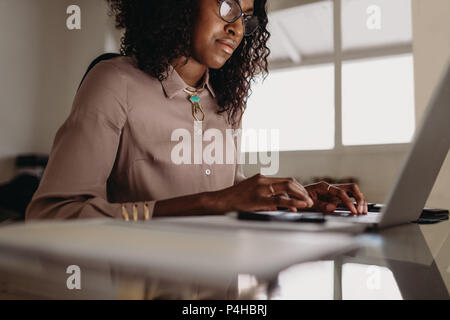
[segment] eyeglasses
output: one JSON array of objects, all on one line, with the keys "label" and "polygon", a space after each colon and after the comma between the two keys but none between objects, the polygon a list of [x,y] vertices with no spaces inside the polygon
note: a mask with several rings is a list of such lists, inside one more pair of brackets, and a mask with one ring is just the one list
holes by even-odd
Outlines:
[{"label": "eyeglasses", "polygon": [[259,25],[258,17],[254,15],[248,15],[242,12],[242,8],[237,0],[218,0],[219,4],[220,4],[219,8],[219,12],[220,16],[225,22],[232,23],[236,21],[243,16],[243,20],[244,32],[245,36],[249,36],[255,32]]}]

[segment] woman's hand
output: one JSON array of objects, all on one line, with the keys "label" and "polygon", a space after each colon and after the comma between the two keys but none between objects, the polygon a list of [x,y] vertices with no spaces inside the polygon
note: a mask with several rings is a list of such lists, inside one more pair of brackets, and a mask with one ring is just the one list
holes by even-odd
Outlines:
[{"label": "woman's hand", "polygon": [[[354,214],[360,215],[361,214],[367,214],[368,210],[368,205],[364,196],[360,191],[358,186],[354,183],[346,184],[331,185],[325,182],[320,182],[318,183],[305,186],[305,188],[314,202],[313,208],[326,213],[331,213],[335,211],[337,207],[345,206]],[[354,204],[350,198],[354,198],[356,201],[356,207]]]},{"label": "woman's hand", "polygon": [[209,199],[213,202],[208,206],[220,212],[237,211],[273,211],[280,207],[288,208],[290,211],[297,212],[297,208],[303,209],[312,207],[314,203],[306,189],[293,178],[272,178],[259,174],[243,181],[236,185],[229,188],[211,193]]}]

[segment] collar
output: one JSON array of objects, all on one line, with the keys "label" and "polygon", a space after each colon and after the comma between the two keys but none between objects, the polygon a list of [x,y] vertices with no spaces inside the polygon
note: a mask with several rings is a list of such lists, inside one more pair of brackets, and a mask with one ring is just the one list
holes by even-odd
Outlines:
[{"label": "collar", "polygon": [[213,90],[209,80],[210,80],[209,68],[208,67],[203,80],[202,85],[198,88],[194,88],[186,84],[178,73],[170,63],[169,65],[168,76],[165,80],[161,81],[164,91],[167,97],[171,99],[179,93],[184,91],[182,90],[187,88],[191,90],[195,90],[201,88],[207,88],[211,95],[215,98],[216,96]]}]

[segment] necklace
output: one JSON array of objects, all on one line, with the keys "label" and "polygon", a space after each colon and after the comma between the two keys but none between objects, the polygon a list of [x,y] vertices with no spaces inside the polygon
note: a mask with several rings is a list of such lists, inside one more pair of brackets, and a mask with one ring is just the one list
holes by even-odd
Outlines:
[{"label": "necklace", "polygon": [[[192,106],[192,114],[195,120],[197,121],[204,121],[205,119],[205,114],[200,104],[200,97],[197,95],[203,91],[203,89],[193,91],[186,89],[183,90],[188,94],[189,94],[188,100],[191,102]],[[201,120],[197,119],[197,115],[199,113],[203,114]]]}]

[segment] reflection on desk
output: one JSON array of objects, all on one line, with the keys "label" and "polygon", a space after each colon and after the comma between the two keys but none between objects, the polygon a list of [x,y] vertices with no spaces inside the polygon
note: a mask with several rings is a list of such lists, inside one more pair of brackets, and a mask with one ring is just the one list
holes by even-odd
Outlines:
[{"label": "reflection on desk", "polygon": [[344,254],[326,261],[311,262],[293,266],[281,272],[278,278],[278,282],[267,297],[274,299],[424,299],[449,299],[450,287],[450,222],[446,221],[438,224],[421,226],[414,224],[405,225],[385,230],[378,233],[369,233],[356,237],[362,247],[353,255]]},{"label": "reflection on desk", "polygon": [[[253,274],[262,282],[272,282],[280,271],[294,264],[321,259],[356,248],[354,238],[344,234],[289,233],[277,231],[266,232],[236,229],[221,230],[184,226],[158,221],[132,223],[106,219],[57,222],[43,222],[22,224],[0,228],[0,287],[5,293],[25,292],[31,295],[49,298],[124,298],[124,288],[131,286],[131,297],[138,291],[146,297],[155,297],[154,291],[164,291],[162,295],[167,297],[171,294],[176,298],[190,296],[183,291],[198,292],[201,287],[201,297],[217,296],[217,292],[226,292],[229,299],[229,291],[236,286],[236,280],[240,274]],[[68,276],[66,271],[71,265],[79,271],[74,277]],[[78,279],[77,290],[72,290],[66,282]]]},{"label": "reflection on desk", "polygon": [[[279,264],[268,273],[260,272],[263,268],[254,272],[243,263],[229,264],[230,259],[246,260],[243,254],[257,248],[250,246],[238,249],[237,242],[231,242],[225,251],[240,253],[228,259],[218,259],[216,249],[210,252],[212,259],[210,266],[217,269],[210,272],[170,274],[170,278],[130,260],[136,253],[130,252],[121,256],[118,262],[112,255],[107,259],[93,259],[75,260],[83,271],[82,291],[71,291],[61,287],[61,282],[65,282],[68,276],[65,267],[70,263],[65,255],[33,255],[0,249],[0,298],[17,298],[106,299],[296,299],[448,299],[450,288],[450,240],[448,236],[450,221],[438,224],[422,226],[411,224],[389,229],[375,233],[362,234],[353,239],[358,243],[359,249],[354,251],[353,241],[326,234],[314,234],[314,238],[309,238],[308,233],[288,232],[282,233],[277,244],[271,247],[264,244],[258,250],[269,258],[276,251],[284,251],[283,259],[289,264]],[[300,263],[288,255],[304,254],[304,250],[285,250],[294,247],[297,242],[308,238],[317,241],[343,241],[339,247],[342,253],[323,252]],[[255,236],[235,230],[231,239],[245,239],[247,243],[251,237],[274,240],[267,231]],[[190,230],[202,234],[211,242],[224,236],[221,230]],[[197,266],[179,264],[173,267],[193,271]],[[151,232],[150,225],[140,225],[139,230]],[[226,273],[227,268],[219,269],[220,265],[234,268],[232,273]],[[88,227],[80,237],[88,238]],[[148,263],[156,260],[154,255],[153,260],[146,257]],[[174,260],[183,261],[181,255]],[[142,243],[138,242],[135,247],[142,247]],[[0,243],[3,231],[0,227]],[[130,243],[138,238],[130,237]],[[263,264],[264,258],[256,264]],[[103,246],[111,246],[106,241]],[[168,242],[173,246],[177,242]]]}]

